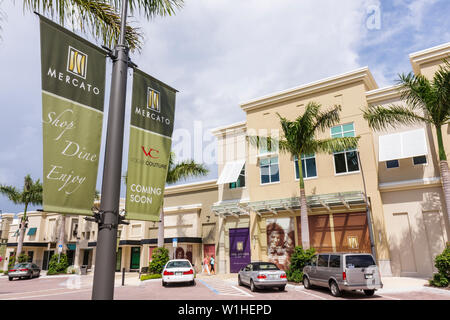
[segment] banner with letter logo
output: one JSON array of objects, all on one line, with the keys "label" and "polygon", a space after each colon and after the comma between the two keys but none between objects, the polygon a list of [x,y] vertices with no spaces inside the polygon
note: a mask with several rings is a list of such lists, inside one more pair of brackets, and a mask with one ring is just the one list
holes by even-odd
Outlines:
[{"label": "banner with letter logo", "polygon": [[102,129],[106,64],[106,56],[104,51],[80,37],[45,18],[40,15],[42,86],[43,157],[43,211],[73,214],[92,215],[91,209],[94,203]]},{"label": "banner with letter logo", "polygon": [[126,205],[126,219],[150,221],[159,221],[161,204],[163,200],[165,185],[169,162],[174,121],[176,90],[139,70],[135,69],[133,79],[132,102],[127,178]]}]

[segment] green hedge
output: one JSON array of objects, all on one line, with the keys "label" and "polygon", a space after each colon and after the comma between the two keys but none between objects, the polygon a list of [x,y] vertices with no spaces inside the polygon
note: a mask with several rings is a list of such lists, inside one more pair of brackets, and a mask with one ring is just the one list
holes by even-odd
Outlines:
[{"label": "green hedge", "polygon": [[140,280],[142,281],[151,279],[155,279],[162,278],[162,275],[160,274],[144,274],[143,276],[142,274]]}]

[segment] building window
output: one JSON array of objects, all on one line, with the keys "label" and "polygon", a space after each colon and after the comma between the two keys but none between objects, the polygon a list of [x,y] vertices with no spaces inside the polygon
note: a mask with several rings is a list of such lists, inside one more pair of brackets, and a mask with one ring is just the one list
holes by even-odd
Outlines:
[{"label": "building window", "polygon": [[[358,160],[357,153],[356,149],[350,149],[334,153],[335,171],[336,174],[340,174],[354,172],[359,171],[359,165]],[[351,137],[355,137],[355,131],[353,123],[348,123],[350,124],[339,125],[331,128],[331,138]]]},{"label": "building window", "polygon": [[388,160],[390,161],[386,161],[386,166],[388,169],[391,168],[398,168],[399,166],[399,160]]},{"label": "building window", "polygon": [[416,156],[418,157],[413,157],[413,163],[414,165],[427,164],[427,161],[426,156]]},{"label": "building window", "polygon": [[245,187],[245,164],[242,169],[236,182],[229,183],[229,188],[232,189],[240,188]]},{"label": "building window", "polygon": [[[317,177],[317,170],[315,156],[314,154],[312,155],[302,155],[301,159],[302,169],[303,178],[305,179],[315,177]],[[294,157],[295,171],[295,175],[296,179],[299,179],[299,170],[298,157],[296,156]]]},{"label": "building window", "polygon": [[265,158],[261,159],[260,160],[261,184],[264,184],[278,182],[280,181],[279,172],[279,170],[278,157],[273,157],[269,158]]},{"label": "building window", "polygon": [[259,142],[259,155],[262,155],[276,153],[278,152],[278,143],[276,142],[271,141],[271,143],[270,143],[265,139],[261,139]]}]

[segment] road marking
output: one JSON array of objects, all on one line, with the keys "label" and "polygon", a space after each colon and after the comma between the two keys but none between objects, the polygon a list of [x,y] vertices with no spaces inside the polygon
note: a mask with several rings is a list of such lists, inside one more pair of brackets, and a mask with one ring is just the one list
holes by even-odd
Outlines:
[{"label": "road marking", "polygon": [[254,296],[250,294],[241,289],[229,284],[228,284],[222,280],[202,280],[198,279],[198,281],[199,281],[203,284],[209,289],[215,293],[219,295],[238,296],[252,297]]},{"label": "road marking", "polygon": [[320,299],[324,300],[328,300],[328,299],[321,296],[316,295],[305,291],[305,289],[295,288],[296,291],[299,292],[303,293],[307,295],[313,296]]},{"label": "road marking", "polygon": [[69,292],[56,293],[39,295],[29,296],[21,297],[17,297],[4,299],[0,299],[1,300],[11,300],[24,299],[40,297],[44,297],[57,295],[70,294],[78,293],[86,291],[90,291],[93,289],[86,289],[84,290],[76,290]]},{"label": "road marking", "polygon": [[378,293],[378,296],[380,296],[380,297],[389,299],[394,300],[401,300],[403,299],[397,298],[396,298],[384,295],[380,295]]}]

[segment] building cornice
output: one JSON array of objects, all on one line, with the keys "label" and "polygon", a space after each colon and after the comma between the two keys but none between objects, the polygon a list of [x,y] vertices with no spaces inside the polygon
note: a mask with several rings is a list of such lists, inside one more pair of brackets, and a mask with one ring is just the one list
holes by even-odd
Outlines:
[{"label": "building cornice", "polygon": [[401,95],[399,89],[401,88],[400,84],[395,86],[390,86],[378,89],[373,90],[366,92],[366,97],[368,105],[369,104],[378,104],[383,102],[386,101],[394,99],[400,99]]},{"label": "building cornice", "polygon": [[199,204],[195,204],[179,206],[165,207],[164,208],[164,213],[170,214],[173,213],[184,213],[188,212],[192,213],[193,211],[198,212],[202,209],[202,205],[201,203]]},{"label": "building cornice", "polygon": [[180,193],[190,192],[203,190],[212,189],[218,189],[217,183],[217,179],[213,179],[215,180],[211,180],[198,182],[186,184],[167,187],[165,188],[164,195],[172,195]]},{"label": "building cornice", "polygon": [[432,187],[441,186],[441,181],[440,177],[433,177],[431,178],[416,179],[410,180],[400,181],[384,183],[379,183],[379,188],[380,192],[397,191],[407,190],[414,189]]},{"label": "building cornice", "polygon": [[213,135],[217,137],[226,134],[231,134],[236,133],[240,131],[245,132],[246,130],[246,121],[243,121],[220,127],[212,129],[210,131]]},{"label": "building cornice", "polygon": [[304,85],[279,92],[241,103],[240,106],[246,112],[268,106],[273,104],[287,101],[292,99],[296,99],[306,95],[317,93],[334,88],[354,83],[361,82],[365,84],[367,91],[376,89],[378,86],[368,67],[363,67],[346,73],[324,79]]},{"label": "building cornice", "polygon": [[420,51],[410,54],[409,56],[412,67],[415,74],[420,74],[420,66],[424,64],[432,62],[441,61],[445,58],[450,58],[450,42],[437,46]]}]

